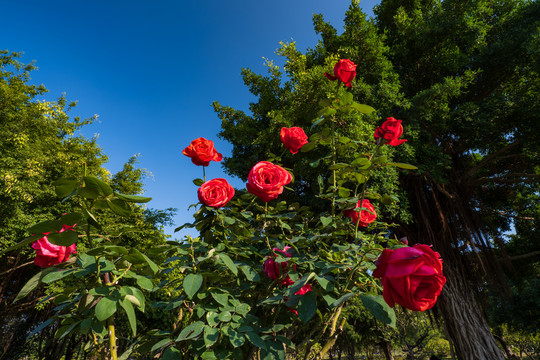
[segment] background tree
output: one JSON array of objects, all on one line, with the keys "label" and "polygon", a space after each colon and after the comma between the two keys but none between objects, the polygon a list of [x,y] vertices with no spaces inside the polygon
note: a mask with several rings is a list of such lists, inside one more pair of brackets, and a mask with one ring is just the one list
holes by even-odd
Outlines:
[{"label": "background tree", "polygon": [[[69,110],[76,105],[61,97],[55,102],[42,101],[38,98],[47,91],[44,86],[29,85],[29,73],[36,68],[31,64],[26,65],[18,62],[19,54],[0,50],[0,134],[3,139],[0,143],[0,233],[0,252],[29,236],[27,228],[41,221],[58,217],[74,208],[70,202],[60,202],[51,183],[64,176],[79,176],[85,172],[111,181],[114,190],[126,194],[134,194],[143,192],[144,170],[136,168],[136,157],[132,157],[117,174],[111,176],[103,166],[107,160],[96,142],[96,138],[86,139],[77,132],[85,125],[91,124],[94,119],[69,118]],[[64,354],[69,358],[84,345],[78,337],[67,337],[60,341],[53,341],[54,329],[43,332],[28,345],[24,346],[28,333],[48,317],[53,304],[47,301],[36,310],[36,304],[45,296],[43,291],[13,305],[13,300],[21,288],[40,269],[32,263],[36,252],[28,246],[2,256],[0,263],[0,331],[3,335],[0,340],[0,358],[18,359],[22,352],[32,352],[42,358],[58,359]],[[174,209],[159,210],[137,207],[128,219],[110,215],[103,225],[127,244],[137,243],[140,249],[146,249],[152,245],[165,242],[166,238],[162,231],[162,226],[170,223]],[[143,325],[146,318],[140,317]],[[84,249],[84,242],[78,245]],[[136,225],[137,232],[132,231]]]},{"label": "background tree", "polygon": [[[393,218],[402,224],[396,235],[409,235],[409,241],[433,244],[445,260],[445,272],[448,282],[438,307],[459,359],[501,359],[502,355],[493,338],[475,294],[486,288],[478,286],[484,278],[501,291],[507,289],[499,262],[494,258],[501,245],[494,246],[494,239],[503,237],[517,218],[516,239],[538,238],[535,216],[529,216],[538,192],[539,96],[538,61],[538,23],[540,7],[538,2],[512,1],[382,1],[375,11],[376,20],[368,21],[354,1],[346,15],[344,31],[341,35],[319,15],[314,16],[315,29],[322,37],[317,47],[302,54],[291,44],[282,44],[277,54],[284,56],[287,79],[283,80],[279,68],[268,62],[269,76],[265,77],[246,70],[242,71],[245,83],[259,100],[250,105],[251,115],[217,104],[213,105],[223,123],[220,136],[233,144],[233,159],[223,161],[227,171],[241,177],[252,163],[279,151],[279,145],[269,133],[278,134],[280,126],[303,126],[307,131],[315,117],[316,104],[330,88],[324,75],[339,58],[348,58],[358,65],[358,74],[352,90],[355,100],[374,106],[379,114],[344,122],[339,130],[366,142],[373,123],[388,116],[403,119],[409,145],[398,157],[406,163],[422,164],[419,172],[403,172],[399,179],[408,196],[401,198],[399,214]],[[307,161],[291,164],[295,169],[302,167],[304,190],[296,195],[317,191]],[[477,287],[471,289],[469,279],[476,280]],[[415,220],[408,223],[407,208]],[[397,190],[397,183],[390,181],[393,190]],[[523,201],[515,201],[517,193]]]}]

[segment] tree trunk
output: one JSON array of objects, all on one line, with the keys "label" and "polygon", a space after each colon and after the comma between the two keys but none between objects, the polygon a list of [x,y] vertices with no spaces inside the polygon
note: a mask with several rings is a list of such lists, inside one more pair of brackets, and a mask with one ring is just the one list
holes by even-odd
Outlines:
[{"label": "tree trunk", "polygon": [[444,271],[447,281],[437,304],[437,308],[443,317],[448,335],[452,338],[455,349],[456,355],[459,360],[503,360],[505,359],[494,338],[491,333],[482,311],[472,291],[461,275],[455,270],[451,264],[444,262]]},{"label": "tree trunk", "polygon": [[380,343],[381,349],[382,349],[385,356],[386,360],[394,360],[394,358],[392,354],[392,350],[390,342],[384,340]]}]

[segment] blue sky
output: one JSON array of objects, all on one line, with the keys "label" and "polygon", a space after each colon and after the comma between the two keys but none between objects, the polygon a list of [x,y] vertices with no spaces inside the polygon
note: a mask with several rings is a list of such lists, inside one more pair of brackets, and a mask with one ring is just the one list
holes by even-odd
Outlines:
[{"label": "blue sky", "polygon": [[[99,114],[99,122],[85,128],[82,133],[88,137],[99,134],[98,143],[109,158],[106,168],[115,174],[132,155],[139,154],[139,166],[150,171],[154,175],[146,180],[145,195],[154,198],[147,206],[160,209],[176,207],[175,227],[191,221],[192,211],[188,213],[187,206],[197,202],[196,187],[191,180],[202,176],[202,170],[180,153],[194,139],[201,136],[214,141],[217,149],[225,156],[230,155],[231,145],[217,138],[221,122],[210,107],[213,101],[245,111],[254,99],[244,85],[240,76],[241,68],[250,68],[259,74],[265,71],[263,57],[274,60],[279,66],[282,62],[275,53],[280,41],[295,41],[300,50],[313,47],[319,40],[312,27],[312,13],[321,13],[340,33],[343,28],[343,19],[350,2],[345,0],[208,1],[95,1],[91,2],[69,1],[18,0],[3,2],[0,26],[0,48],[23,53],[22,62],[35,60],[39,70],[32,73],[31,83],[44,85],[50,90],[45,99],[53,100],[65,93],[68,101],[78,101],[78,106],[70,115],[86,118]],[[207,169],[207,178],[226,177],[237,188],[245,185],[238,180],[226,176],[218,163],[212,163]],[[370,16],[377,0],[360,1],[361,8]],[[179,239],[185,233],[179,232],[173,236]],[[174,226],[165,230],[172,235]]]}]

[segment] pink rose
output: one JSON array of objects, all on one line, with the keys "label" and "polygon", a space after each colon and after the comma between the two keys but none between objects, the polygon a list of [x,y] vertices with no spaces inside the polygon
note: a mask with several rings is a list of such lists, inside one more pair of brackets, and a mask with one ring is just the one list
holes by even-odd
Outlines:
[{"label": "pink rose", "polygon": [[[76,244],[73,244],[68,247],[53,244],[47,240],[47,235],[50,233],[44,233],[45,236],[39,239],[32,244],[32,248],[36,249],[36,256],[34,263],[38,266],[45,268],[67,261],[71,253],[76,253]],[[66,225],[65,224],[59,232],[63,232],[67,230],[71,230],[72,226]]]},{"label": "pink rose", "polygon": [[280,133],[280,138],[284,145],[292,154],[296,154],[300,149],[304,145],[308,143],[308,138],[303,129],[299,127],[292,127],[290,128],[282,127]]},{"label": "pink rose", "polygon": [[376,263],[377,267],[373,274],[374,277],[382,279],[383,291],[383,297],[389,306],[394,307],[396,303],[408,309],[415,311],[426,311],[434,306],[446,280],[443,274],[442,263],[439,253],[432,250],[430,246],[423,244],[417,244],[412,247],[403,247],[393,250],[385,249],[382,253]]},{"label": "pink rose", "polygon": [[277,198],[283,191],[283,186],[286,185],[292,181],[292,176],[288,171],[279,166],[266,161],[261,161],[252,168],[248,175],[248,182],[246,185],[248,192],[255,195],[260,198],[263,202],[267,202]]},{"label": "pink rose", "polygon": [[397,120],[393,117],[389,117],[382,125],[375,130],[374,137],[376,139],[383,138],[384,143],[393,146],[397,146],[407,141],[406,139],[398,139],[403,133],[403,128],[401,124],[402,120]]},{"label": "pink rose", "polygon": [[346,210],[342,213],[346,216],[350,217],[353,221],[356,226],[358,222],[359,226],[366,227],[371,223],[374,222],[377,217],[377,214],[374,207],[368,199],[364,199],[361,205],[359,200],[357,204],[356,208],[364,207],[370,211],[362,210],[359,212],[352,209],[350,210]]},{"label": "pink rose", "polygon": [[340,59],[336,64],[334,68],[334,76],[333,76],[325,72],[325,76],[332,81],[339,79],[344,85],[348,87],[352,87],[351,83],[356,75],[356,69],[357,65],[354,64],[351,60],[347,59]]}]

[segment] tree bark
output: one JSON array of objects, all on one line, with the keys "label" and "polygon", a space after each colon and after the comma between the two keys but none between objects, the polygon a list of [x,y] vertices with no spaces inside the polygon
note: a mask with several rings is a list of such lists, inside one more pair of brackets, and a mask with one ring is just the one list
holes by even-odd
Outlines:
[{"label": "tree bark", "polygon": [[451,264],[445,262],[444,272],[447,278],[447,282],[437,304],[437,308],[443,317],[447,333],[452,338],[456,355],[459,360],[504,360],[505,358],[497,345],[488,325],[484,315],[471,289],[462,276],[458,276],[458,271],[455,270]]},{"label": "tree bark", "polygon": [[394,358],[392,354],[392,350],[390,342],[383,340],[380,345],[386,358],[386,360],[394,360]]}]

